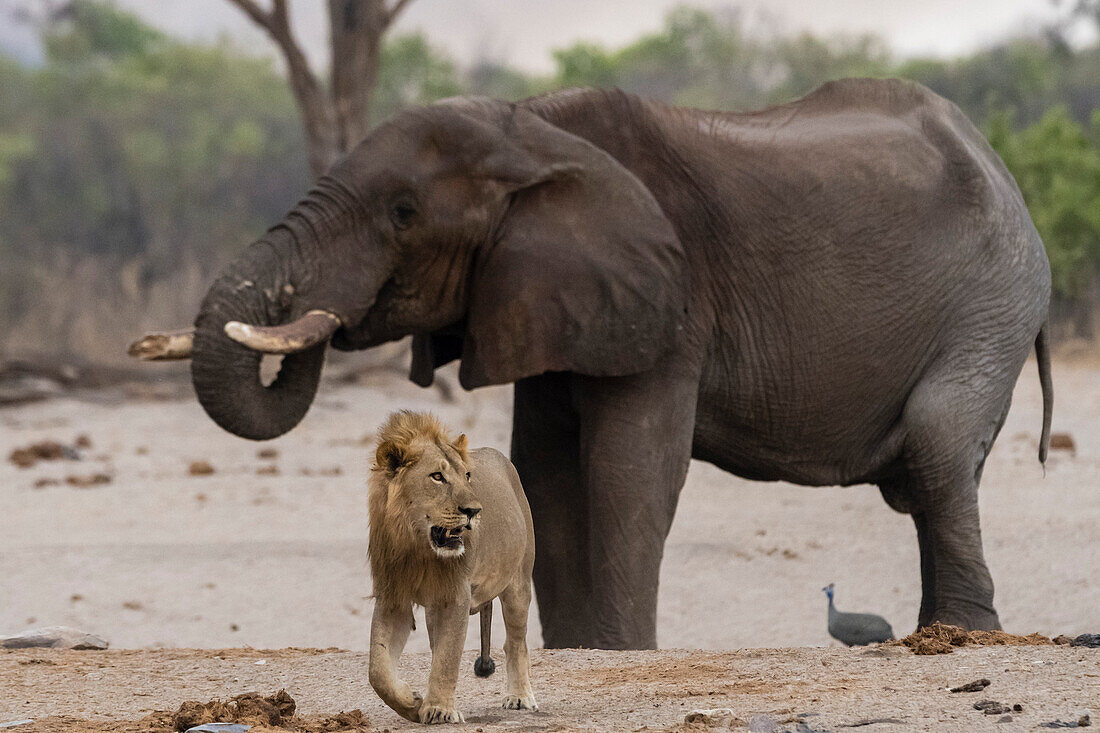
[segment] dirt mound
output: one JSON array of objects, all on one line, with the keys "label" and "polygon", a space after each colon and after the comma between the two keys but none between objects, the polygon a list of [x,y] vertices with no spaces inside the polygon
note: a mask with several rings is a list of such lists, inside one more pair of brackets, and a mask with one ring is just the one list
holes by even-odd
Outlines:
[{"label": "dirt mound", "polygon": [[184,731],[192,727],[210,723],[241,723],[257,726],[279,727],[292,721],[296,707],[295,701],[284,689],[270,696],[262,697],[256,693],[248,693],[236,696],[227,702],[216,700],[205,703],[194,701],[184,702],[173,716],[172,727],[178,731]]},{"label": "dirt mound", "polygon": [[240,723],[254,726],[251,730],[257,733],[268,731],[310,733],[334,733],[340,731],[369,730],[370,720],[358,709],[331,716],[315,716],[305,720],[295,715],[296,701],[283,689],[272,695],[263,697],[256,693],[237,695],[227,702],[215,700],[205,703],[190,701],[183,703],[175,713],[155,714],[145,719],[153,730],[168,724],[173,731],[184,731],[191,727],[211,723]]},{"label": "dirt mound", "polygon": [[1054,643],[1049,638],[1037,633],[1022,636],[999,631],[968,631],[956,626],[947,625],[936,622],[892,643],[896,645],[904,645],[919,655],[928,655],[952,653],[956,647],[969,646],[992,646],[997,645],[1020,646],[1050,645]]}]

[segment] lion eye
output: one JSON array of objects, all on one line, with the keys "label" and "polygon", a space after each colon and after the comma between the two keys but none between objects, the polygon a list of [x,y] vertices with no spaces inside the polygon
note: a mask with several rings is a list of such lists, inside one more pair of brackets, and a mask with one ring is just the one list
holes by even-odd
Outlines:
[{"label": "lion eye", "polygon": [[430,478],[437,482],[441,483],[445,480],[441,472],[436,472],[431,474],[430,473]]},{"label": "lion eye", "polygon": [[470,472],[466,472],[466,480],[469,481],[471,476]]}]

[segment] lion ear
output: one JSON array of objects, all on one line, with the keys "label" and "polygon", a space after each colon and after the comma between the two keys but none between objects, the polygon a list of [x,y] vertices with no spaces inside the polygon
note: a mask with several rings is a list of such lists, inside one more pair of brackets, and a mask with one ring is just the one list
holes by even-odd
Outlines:
[{"label": "lion ear", "polygon": [[409,454],[405,449],[393,441],[384,441],[377,448],[375,460],[378,467],[388,472],[391,476],[396,474],[398,470],[409,463]]},{"label": "lion ear", "polygon": [[452,444],[454,448],[462,457],[465,462],[467,458],[468,441],[466,434],[461,434]]}]

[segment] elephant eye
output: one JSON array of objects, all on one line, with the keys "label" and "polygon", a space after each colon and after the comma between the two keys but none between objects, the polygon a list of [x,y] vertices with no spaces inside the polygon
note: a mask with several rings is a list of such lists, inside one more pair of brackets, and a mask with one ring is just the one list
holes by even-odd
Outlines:
[{"label": "elephant eye", "polygon": [[417,213],[416,209],[411,202],[405,201],[401,201],[394,205],[390,214],[391,220],[396,229],[403,230],[408,229],[412,224]]},{"label": "elephant eye", "polygon": [[444,478],[441,472],[435,472],[430,474],[430,478],[435,481],[440,483],[444,482]]}]

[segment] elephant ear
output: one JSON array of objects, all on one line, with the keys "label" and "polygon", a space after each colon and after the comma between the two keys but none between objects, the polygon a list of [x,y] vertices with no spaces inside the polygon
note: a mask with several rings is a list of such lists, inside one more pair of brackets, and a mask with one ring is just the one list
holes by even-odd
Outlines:
[{"label": "elephant ear", "polygon": [[506,144],[483,160],[481,174],[502,184],[513,200],[494,238],[479,255],[472,278],[470,299],[461,346],[441,334],[420,337],[414,349],[413,379],[419,382],[436,366],[461,355],[460,381],[466,389],[509,382],[548,371],[570,371],[595,376],[620,376],[648,370],[675,340],[685,311],[687,292],[685,256],[679,238],[649,190],[628,170],[600,148],[518,107],[506,132]]}]

